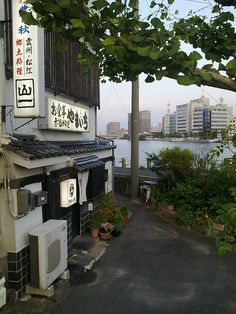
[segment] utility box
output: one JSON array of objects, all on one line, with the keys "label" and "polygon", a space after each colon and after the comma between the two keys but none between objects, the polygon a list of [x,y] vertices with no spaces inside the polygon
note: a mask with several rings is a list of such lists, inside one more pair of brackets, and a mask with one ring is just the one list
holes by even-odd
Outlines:
[{"label": "utility box", "polygon": [[35,206],[37,207],[42,206],[46,204],[47,204],[48,198],[48,192],[46,191],[40,191],[32,193],[32,195],[34,198]]},{"label": "utility box", "polygon": [[67,179],[67,180],[60,182],[60,206],[65,208],[69,207],[77,202],[77,192],[76,183],[76,179]]},{"label": "utility box", "polygon": [[17,203],[18,215],[25,214],[31,209],[31,191],[26,189],[19,189],[17,192]]},{"label": "utility box", "polygon": [[48,221],[38,226],[29,232],[30,253],[31,269],[31,286],[42,289],[45,289],[65,271],[67,267],[67,220],[48,220]]}]

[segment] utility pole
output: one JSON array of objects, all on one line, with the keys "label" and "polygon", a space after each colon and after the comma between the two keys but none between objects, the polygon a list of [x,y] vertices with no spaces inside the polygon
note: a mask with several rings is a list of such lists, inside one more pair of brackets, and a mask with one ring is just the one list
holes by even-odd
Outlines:
[{"label": "utility pole", "polygon": [[[131,122],[131,199],[135,201],[138,197],[139,189],[139,78],[136,79],[136,80],[132,82],[132,101]],[[138,19],[139,11],[139,1],[137,0],[136,7],[135,17],[137,17]]]},{"label": "utility pole", "polygon": [[0,22],[0,140],[5,131],[5,108],[4,104],[5,100],[5,67],[4,48],[4,24],[1,20]]}]

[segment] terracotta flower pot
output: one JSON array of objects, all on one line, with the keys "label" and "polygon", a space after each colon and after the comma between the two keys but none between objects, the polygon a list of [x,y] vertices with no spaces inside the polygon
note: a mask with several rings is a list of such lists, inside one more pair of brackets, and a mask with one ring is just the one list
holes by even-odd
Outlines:
[{"label": "terracotta flower pot", "polygon": [[103,240],[108,240],[111,236],[111,232],[101,232],[100,230],[100,238]]},{"label": "terracotta flower pot", "polygon": [[123,222],[124,226],[128,224],[129,220],[129,218],[127,214],[126,216],[124,216]]},{"label": "terracotta flower pot", "polygon": [[91,236],[95,238],[99,237],[99,229],[93,228],[91,230]]}]

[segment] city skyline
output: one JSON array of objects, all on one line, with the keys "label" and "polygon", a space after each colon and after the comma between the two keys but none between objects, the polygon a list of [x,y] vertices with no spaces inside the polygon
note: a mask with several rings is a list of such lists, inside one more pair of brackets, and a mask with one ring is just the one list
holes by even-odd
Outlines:
[{"label": "city skyline", "polygon": [[[214,105],[220,102],[220,98],[223,97],[225,103],[229,106],[233,107],[234,116],[236,109],[236,100],[235,93],[228,91],[211,87],[183,86],[179,85],[173,80],[165,78],[166,79],[149,84],[145,83],[143,78],[141,75],[140,82],[140,111],[145,110],[150,110],[152,113],[152,118],[151,123],[152,127],[157,127],[162,120],[162,117],[166,114],[168,109],[167,104],[170,103],[170,112],[173,113],[177,105],[188,103],[191,100],[200,98],[203,95],[209,99],[211,105]],[[131,110],[131,83],[124,82],[119,84],[109,82],[105,84],[101,84],[101,110],[99,110],[97,115],[98,121],[98,132],[104,132],[106,129],[106,125],[111,121],[119,121],[121,128],[128,129],[128,121],[127,117]]]}]

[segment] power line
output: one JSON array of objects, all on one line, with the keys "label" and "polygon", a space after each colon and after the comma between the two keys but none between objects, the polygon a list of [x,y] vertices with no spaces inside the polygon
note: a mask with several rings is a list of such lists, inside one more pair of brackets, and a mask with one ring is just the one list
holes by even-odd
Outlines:
[{"label": "power line", "polygon": [[101,110],[101,112],[98,118],[98,122],[99,121],[101,120],[103,115],[105,111],[105,109],[107,105],[108,101],[111,91],[112,86],[110,82],[110,87],[108,92],[104,103],[103,110]]},{"label": "power line", "polygon": [[112,82],[112,86],[120,103],[123,109],[127,114],[128,112],[123,103],[119,95],[119,94],[116,89],[114,84]]},{"label": "power line", "polygon": [[208,92],[201,87],[202,91],[204,92],[217,103],[218,103],[218,100]]}]

